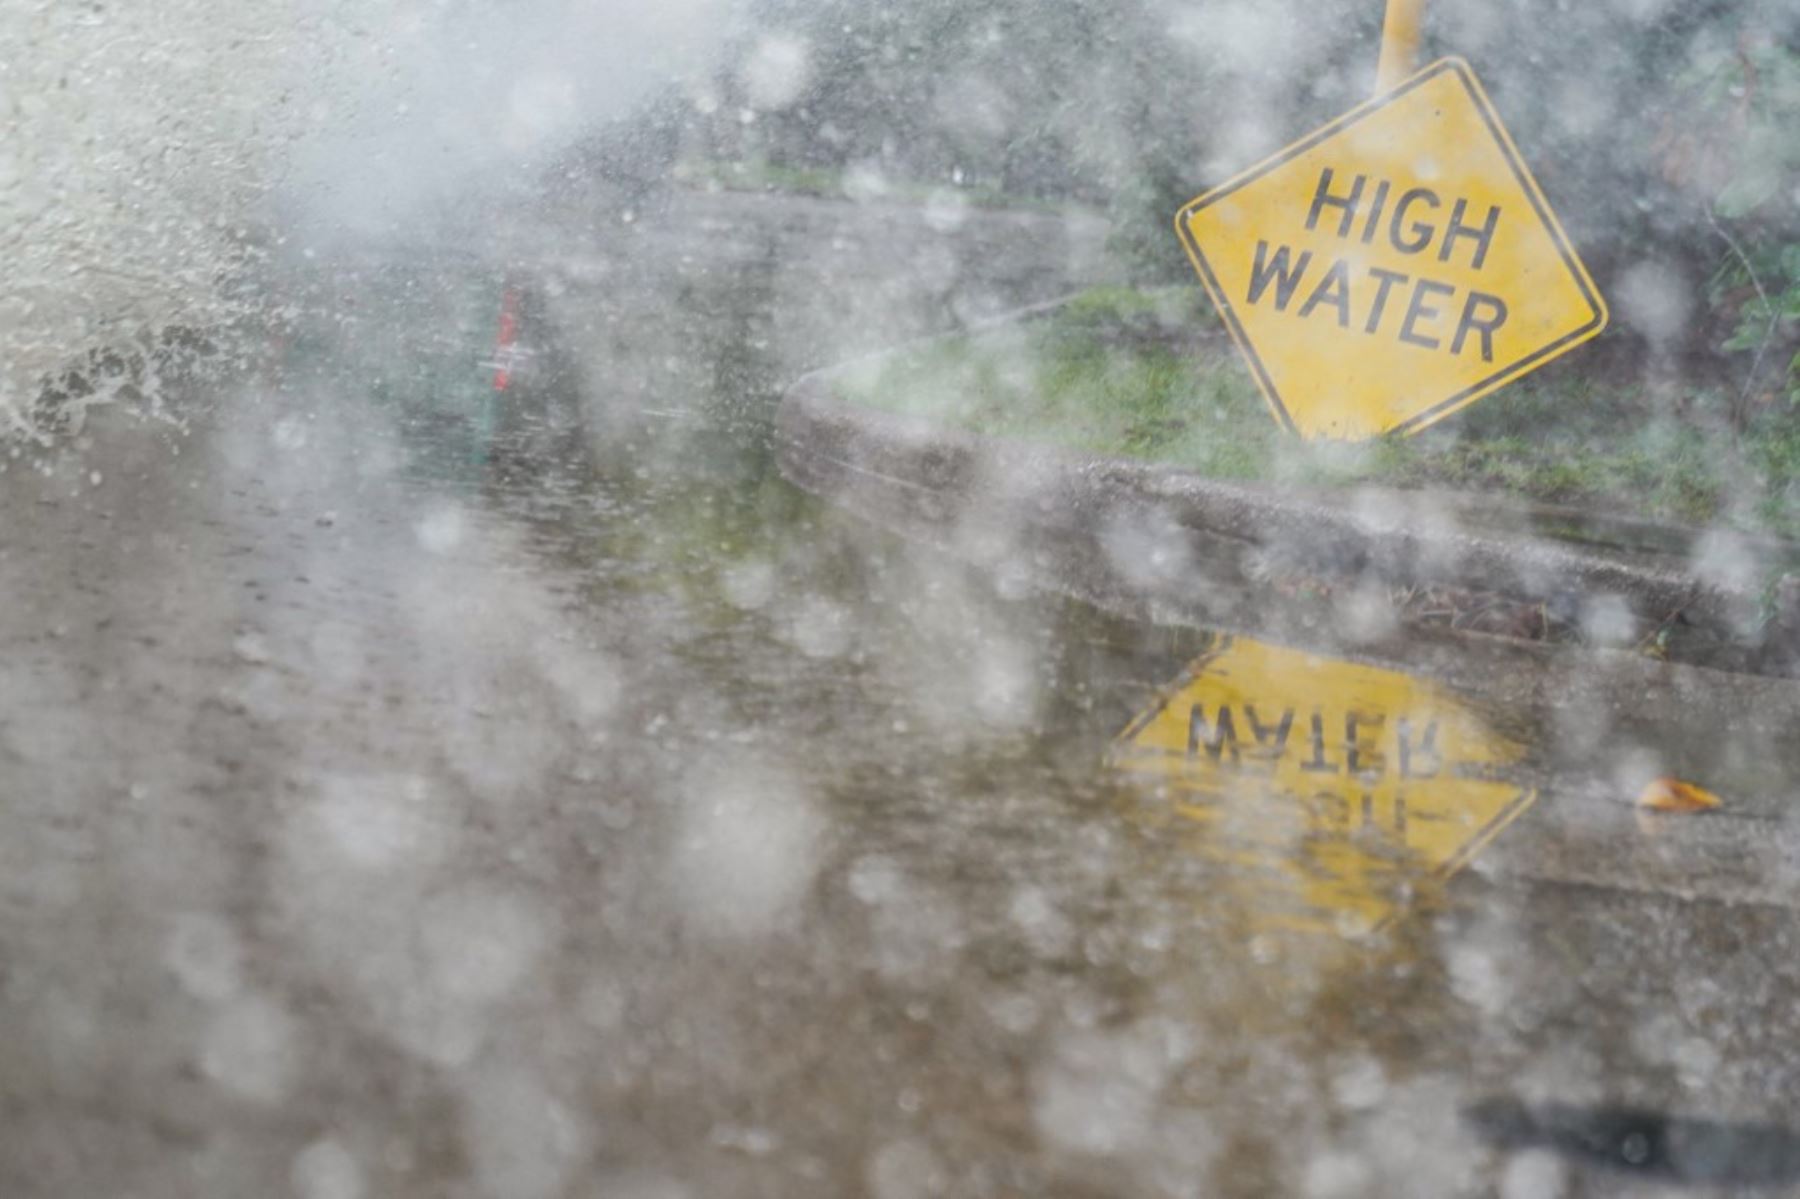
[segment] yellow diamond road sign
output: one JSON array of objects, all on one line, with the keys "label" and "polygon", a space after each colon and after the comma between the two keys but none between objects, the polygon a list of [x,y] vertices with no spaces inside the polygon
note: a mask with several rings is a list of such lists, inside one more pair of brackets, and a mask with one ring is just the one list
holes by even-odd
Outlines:
[{"label": "yellow diamond road sign", "polygon": [[1605,304],[1467,63],[1447,58],[1187,205],[1176,218],[1183,243],[1278,421],[1306,437],[1356,439],[1423,428],[1597,335],[1608,321]]},{"label": "yellow diamond road sign", "polygon": [[1436,685],[1399,672],[1234,637],[1222,637],[1117,738],[1110,756],[1115,768],[1151,779],[1171,794],[1173,819],[1191,838],[1188,850],[1219,868],[1213,878],[1261,930],[1296,929],[1365,933],[1391,922],[1418,889],[1447,879],[1535,801],[1538,793],[1528,780],[1527,746],[1496,730],[1463,700]]}]

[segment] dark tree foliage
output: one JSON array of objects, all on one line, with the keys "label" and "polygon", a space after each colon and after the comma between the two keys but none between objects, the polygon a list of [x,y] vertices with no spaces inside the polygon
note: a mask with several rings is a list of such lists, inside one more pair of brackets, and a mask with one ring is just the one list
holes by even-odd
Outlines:
[{"label": "dark tree foliage", "polygon": [[[866,168],[897,180],[1104,206],[1114,221],[1113,246],[1135,276],[1156,281],[1188,277],[1169,223],[1179,204],[1371,94],[1384,2],[1373,0],[754,0],[743,35],[706,90],[706,104],[674,89],[637,124],[597,135],[564,177],[610,172],[636,184],[678,156],[813,172]],[[1715,352],[1747,313],[1749,264],[1776,295],[1788,287],[1783,249],[1799,242],[1800,100],[1788,82],[1800,43],[1800,6],[1784,0],[1434,0],[1429,9],[1427,57],[1456,53],[1472,62],[1603,286],[1616,274],[1652,261],[1713,299],[1711,320],[1692,321],[1689,353]],[[805,47],[806,75],[801,94],[774,110],[758,110],[743,80],[744,64],[771,34]]]}]

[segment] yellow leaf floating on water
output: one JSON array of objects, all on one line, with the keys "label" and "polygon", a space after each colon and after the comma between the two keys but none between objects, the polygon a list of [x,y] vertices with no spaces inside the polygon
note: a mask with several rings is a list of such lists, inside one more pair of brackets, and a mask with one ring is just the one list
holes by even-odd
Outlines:
[{"label": "yellow leaf floating on water", "polygon": [[1722,801],[1714,794],[1694,784],[1666,776],[1655,779],[1645,786],[1636,799],[1636,807],[1650,811],[1668,813],[1690,813],[1714,810],[1722,807]]}]

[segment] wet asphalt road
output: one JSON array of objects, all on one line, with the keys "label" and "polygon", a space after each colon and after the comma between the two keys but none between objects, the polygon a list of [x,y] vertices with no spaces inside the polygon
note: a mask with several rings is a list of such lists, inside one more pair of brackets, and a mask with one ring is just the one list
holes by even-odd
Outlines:
[{"label": "wet asphalt road", "polygon": [[[1170,792],[1107,766],[1113,740],[1209,642],[1206,632],[1134,624],[985,573],[837,514],[787,487],[749,433],[781,376],[871,332],[834,329],[784,238],[819,246],[818,220],[879,242],[852,218],[810,208],[736,218],[737,255],[573,254],[534,272],[537,374],[483,427],[430,420],[370,381],[368,327],[329,320],[274,374],[234,385],[184,430],[100,411],[80,445],[0,473],[0,1031],[0,1192],[10,1196],[738,1196],[1539,1195],[1781,1193],[1795,1188],[1796,972],[1785,813],[1770,811],[1752,887],[1683,889],[1668,877],[1542,868],[1521,848],[1580,841],[1556,793],[1567,756],[1546,757],[1544,796],[1475,863],[1376,937],[1264,937],[1217,854],[1170,814]],[[945,291],[888,298],[889,326],[918,332],[983,270],[968,224],[937,232]],[[1683,830],[1620,821],[1606,836],[1643,838],[1635,860],[1680,859]],[[1482,710],[1514,734],[1544,727],[1498,689]],[[1013,289],[1021,301],[1059,280],[1053,269]],[[508,268],[467,281],[497,294]]]}]

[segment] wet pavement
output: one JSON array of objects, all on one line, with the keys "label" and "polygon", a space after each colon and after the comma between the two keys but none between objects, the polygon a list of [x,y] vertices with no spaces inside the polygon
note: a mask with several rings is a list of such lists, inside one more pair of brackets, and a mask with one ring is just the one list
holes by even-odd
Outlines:
[{"label": "wet pavement", "polygon": [[[692,261],[692,226],[679,221],[661,250],[531,260],[333,276],[358,302],[312,312],[268,376],[239,382],[185,428],[98,410],[78,446],[0,473],[0,780],[0,1192],[10,1196],[907,1196],[1554,1195],[1779,1193],[1796,1185],[1795,836],[1786,813],[1791,692],[1762,679],[1724,716],[1691,701],[1718,680],[1648,663],[1587,664],[1488,645],[1347,646],[1293,624],[1280,639],[1127,620],[892,536],[789,488],[755,433],[785,376],[946,316],[1041,298],[1070,280],[1062,265],[995,292],[959,226],[942,230],[943,292],[888,297],[877,316],[838,303],[782,239],[820,244],[811,209],[732,225],[748,252]],[[1629,803],[1644,778],[1667,770],[1718,791],[1723,813],[1647,821]],[[526,287],[519,380],[498,392],[487,318],[507,287]],[[1300,786],[1307,762],[1335,767],[1329,785]]]}]

